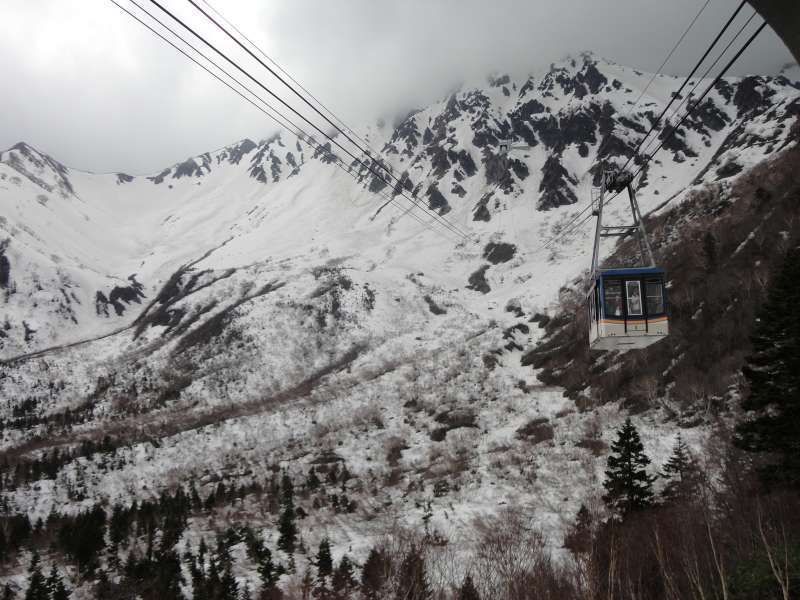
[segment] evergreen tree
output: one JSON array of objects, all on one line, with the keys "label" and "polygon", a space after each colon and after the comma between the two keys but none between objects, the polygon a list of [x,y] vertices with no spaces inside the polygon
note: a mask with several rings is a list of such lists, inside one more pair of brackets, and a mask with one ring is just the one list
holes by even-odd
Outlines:
[{"label": "evergreen tree", "polygon": [[227,562],[224,567],[223,573],[220,581],[221,585],[221,589],[220,600],[238,600],[238,584],[232,573],[232,566],[231,562]]},{"label": "evergreen tree", "polygon": [[699,485],[699,471],[695,461],[688,447],[681,437],[679,432],[672,453],[662,470],[662,476],[667,482],[662,492],[662,498],[667,504],[680,503],[693,499],[697,493]]},{"label": "evergreen tree", "polygon": [[588,552],[591,548],[592,532],[592,517],[587,507],[582,504],[577,514],[575,522],[565,537],[563,546],[575,554]]},{"label": "evergreen tree", "polygon": [[249,586],[246,582],[239,600],[252,600],[252,596],[250,591]]},{"label": "evergreen tree", "polygon": [[12,589],[11,590],[10,584],[6,583],[3,589],[2,600],[14,600],[15,596],[16,596]]},{"label": "evergreen tree", "polygon": [[298,534],[295,518],[296,519],[293,503],[290,501],[285,504],[279,520],[279,536],[277,544],[279,549],[283,550],[290,555],[294,553]]},{"label": "evergreen tree", "polygon": [[318,578],[321,579],[330,576],[333,571],[333,562],[331,552],[330,541],[326,536],[320,543],[318,552],[316,558],[316,563]]},{"label": "evergreen tree", "polygon": [[428,582],[424,559],[420,551],[416,547],[412,547],[401,563],[396,594],[396,600],[427,600],[433,597]]},{"label": "evergreen tree", "polygon": [[29,568],[28,585],[24,600],[48,600],[48,591],[44,575],[41,570],[40,558],[37,552],[33,552]]},{"label": "evergreen tree", "polygon": [[56,567],[53,565],[47,582],[47,586],[51,600],[69,600],[71,594],[67,589]]},{"label": "evergreen tree", "polygon": [[386,575],[388,570],[387,559],[384,553],[375,548],[372,548],[362,569],[361,582],[361,590],[367,600],[376,600],[381,597],[381,592],[386,580]]},{"label": "evergreen tree", "polygon": [[292,480],[287,471],[284,470],[282,475],[281,484],[281,503],[284,505],[293,504],[294,496],[294,486]]},{"label": "evergreen tree", "polygon": [[759,470],[765,484],[796,488],[800,487],[800,450],[797,442],[800,428],[800,248],[795,248],[788,253],[781,269],[772,283],[767,300],[760,311],[753,337],[753,351],[747,360],[743,372],[749,384],[749,392],[742,404],[745,411],[752,413],[752,418],[737,425],[735,443],[747,451],[762,453],[763,462]]},{"label": "evergreen tree", "polygon": [[646,467],[651,462],[646,455],[637,430],[628,417],[618,432],[617,440],[611,444],[611,453],[607,459],[606,480],[603,485],[607,493],[602,497],[609,506],[618,511],[624,516],[633,511],[649,507],[652,503],[653,494],[652,485],[655,478],[647,474]]},{"label": "evergreen tree", "polygon": [[354,566],[346,554],[344,555],[333,574],[332,581],[332,587],[335,597],[345,599],[350,598],[357,584],[354,575]]},{"label": "evergreen tree", "polygon": [[463,583],[459,591],[458,600],[480,600],[480,597],[470,574],[467,574]]}]

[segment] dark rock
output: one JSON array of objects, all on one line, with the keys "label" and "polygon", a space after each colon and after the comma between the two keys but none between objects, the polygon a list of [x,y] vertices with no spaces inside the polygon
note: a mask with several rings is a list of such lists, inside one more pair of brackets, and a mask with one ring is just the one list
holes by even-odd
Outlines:
[{"label": "dark rock", "polygon": [[463,198],[467,193],[465,189],[460,185],[458,183],[454,183],[450,193],[456,194],[459,198]]},{"label": "dark rock", "polygon": [[238,143],[225,149],[219,159],[227,159],[228,163],[233,164],[239,164],[243,156],[249,153],[257,147],[256,143],[251,140],[246,138]]},{"label": "dark rock", "polygon": [[501,242],[500,243],[490,242],[484,247],[483,258],[496,265],[497,264],[506,262],[512,259],[516,253],[516,246],[512,244]]},{"label": "dark rock", "polygon": [[577,197],[568,184],[576,184],[578,181],[565,170],[557,156],[549,156],[542,170],[542,179],[539,190],[541,194],[537,204],[538,210],[548,210],[556,207],[577,203]]},{"label": "dark rock", "polygon": [[132,275],[127,278],[132,283],[128,286],[115,286],[111,291],[108,297],[101,291],[96,291],[95,302],[96,313],[100,316],[109,316],[108,306],[112,306],[118,316],[122,315],[129,304],[134,303],[140,304],[142,299],[145,297],[143,290],[143,285],[136,280],[135,275]]},{"label": "dark rock", "polygon": [[210,172],[211,170],[211,159],[210,154],[206,153],[197,158],[201,159],[199,165],[196,158],[190,158],[183,162],[175,166],[172,178],[174,179],[178,179],[182,177],[200,177]]},{"label": "dark rock", "polygon": [[338,158],[332,151],[332,147],[330,142],[325,142],[327,143],[318,145],[312,157],[318,159],[322,162],[326,164],[333,164],[337,162]]},{"label": "dark rock", "polygon": [[429,199],[429,208],[436,211],[441,215],[447,214],[451,209],[445,198],[438,189],[437,185],[433,184],[428,187],[427,195]]},{"label": "dark rock", "polygon": [[132,182],[134,179],[134,177],[130,175],[123,173],[117,173],[117,185],[119,185]]},{"label": "dark rock", "polygon": [[591,62],[587,60],[585,62],[583,70],[575,76],[578,81],[587,85],[592,94],[597,94],[607,83],[607,79],[597,68],[595,62]]},{"label": "dark rock", "polygon": [[157,185],[162,183],[167,176],[171,173],[171,169],[166,169],[155,176],[150,177],[146,178]]},{"label": "dark rock", "polygon": [[473,221],[480,221],[489,222],[491,219],[491,214],[487,207],[488,203],[492,196],[492,193],[487,193],[478,201],[473,209]]},{"label": "dark rock", "polygon": [[743,166],[732,160],[726,163],[722,166],[716,170],[717,181],[730,177],[735,176],[743,170]]},{"label": "dark rock", "polygon": [[490,265],[483,265],[469,276],[468,281],[467,289],[469,289],[480,292],[484,294],[488,293],[491,289],[485,277]]},{"label": "dark rock", "polygon": [[424,299],[428,306],[431,313],[435,315],[442,315],[447,313],[447,311],[439,306],[429,295],[425,295]]},{"label": "dark rock", "polygon": [[774,92],[764,84],[764,80],[758,76],[748,76],[740,81],[732,100],[738,109],[738,117],[768,106],[770,97],[774,95]]}]

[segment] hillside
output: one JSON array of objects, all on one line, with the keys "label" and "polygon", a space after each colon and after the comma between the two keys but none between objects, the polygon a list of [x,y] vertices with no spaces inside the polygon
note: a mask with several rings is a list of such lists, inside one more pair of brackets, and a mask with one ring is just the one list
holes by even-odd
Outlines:
[{"label": "hillside", "polygon": [[[372,174],[351,164],[356,180],[332,163],[330,156],[285,133],[257,142],[246,140],[181,162],[149,177],[79,172],[22,143],[0,154],[0,292],[4,296],[0,336],[0,408],[3,426],[2,505],[8,513],[46,522],[53,511],[70,516],[99,505],[107,512],[181,491],[200,497],[174,547],[181,552],[233,524],[251,526],[274,549],[277,539],[277,497],[282,469],[295,481],[302,544],[312,550],[328,535],[337,561],[345,552],[361,563],[373,545],[391,531],[435,531],[439,539],[467,545],[475,522],[509,507],[532,519],[558,555],[564,532],[583,503],[597,502],[609,438],[634,404],[643,441],[656,464],[664,461],[678,432],[699,449],[712,436],[714,417],[686,404],[693,418],[675,418],[665,378],[644,401],[591,377],[592,359],[574,346],[583,309],[557,314],[563,286],[578,287],[590,259],[591,225],[545,250],[540,247],[588,202],[598,160],[623,163],[679,84],[677,79],[660,75],[639,103],[633,104],[651,76],[586,53],[520,81],[497,75],[482,89],[466,89],[407,116],[394,126],[369,126],[361,132],[395,173],[406,178],[417,196],[470,235],[465,241],[408,217],[406,201]],[[726,78],[645,171],[638,198],[651,217],[662,257],[708,226],[724,228],[728,236],[716,251],[720,257],[758,233],[750,214],[794,215],[793,200],[777,194],[781,179],[759,206],[752,182],[778,165],[788,178],[795,170],[800,84],[785,77]],[[669,264],[679,330],[696,317],[692,299],[700,275],[676,259]],[[245,541],[232,542],[238,580],[255,588],[258,578]],[[652,348],[654,378],[679,348],[670,340]],[[7,558],[5,576],[19,585],[29,554],[21,552]],[[508,136],[532,147],[502,158],[497,143]],[[287,589],[298,584],[308,557],[297,553],[297,574],[283,578]],[[133,537],[115,552],[145,551],[146,539]],[[92,589],[92,579],[72,572],[74,583]],[[542,359],[541,352],[565,347],[573,352]],[[324,482],[308,486],[312,466]],[[770,232],[780,233],[782,225],[765,217]],[[392,194],[399,208],[375,193]],[[276,559],[288,564],[286,552],[275,550]],[[625,218],[621,202],[611,211]]]}]

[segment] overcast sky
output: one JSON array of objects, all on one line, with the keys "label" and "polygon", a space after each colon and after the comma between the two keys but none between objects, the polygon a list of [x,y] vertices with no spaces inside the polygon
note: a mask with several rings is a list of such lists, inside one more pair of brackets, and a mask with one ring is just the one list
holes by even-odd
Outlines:
[{"label": "overcast sky", "polygon": [[[615,61],[653,72],[705,0],[208,0],[339,115],[353,125],[436,100],[462,81],[478,81],[490,72],[508,72],[518,76],[537,71],[571,53],[590,50]],[[4,0],[0,31],[0,149],[24,140],[71,166],[101,172],[150,173],[186,157],[216,148],[244,137],[260,139],[276,128],[261,114],[119,10],[108,0]],[[738,4],[738,0],[712,0],[664,71],[674,74],[685,73]],[[737,65],[734,74],[776,72],[792,58],[768,28]],[[185,0],[159,0],[228,50],[232,49]],[[159,12],[148,0],[138,0],[154,12]],[[276,86],[276,91],[289,98],[286,90]],[[747,6],[742,21],[752,12]],[[130,8],[130,0],[117,0]]]}]

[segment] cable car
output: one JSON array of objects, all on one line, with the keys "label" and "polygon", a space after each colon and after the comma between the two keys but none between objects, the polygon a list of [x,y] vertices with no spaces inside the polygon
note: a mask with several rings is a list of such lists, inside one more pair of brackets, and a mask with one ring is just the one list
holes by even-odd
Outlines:
[{"label": "cable car", "polygon": [[[624,351],[644,348],[666,337],[669,332],[668,308],[665,272],[656,266],[633,188],[633,177],[628,173],[604,172],[599,193],[592,193],[593,213],[597,218],[592,265],[592,276],[587,298],[589,317],[589,344],[591,350],[613,350]],[[616,268],[599,268],[600,239],[604,237],[624,237],[631,235],[637,237],[641,253],[641,264]],[[609,190],[617,195],[627,188],[634,224],[608,226],[603,224],[603,207],[606,202],[605,195]]]},{"label": "cable car", "polygon": [[619,350],[640,349],[659,341],[668,335],[668,319],[664,269],[648,268],[601,269],[588,294],[589,314],[589,347],[594,350]]}]

